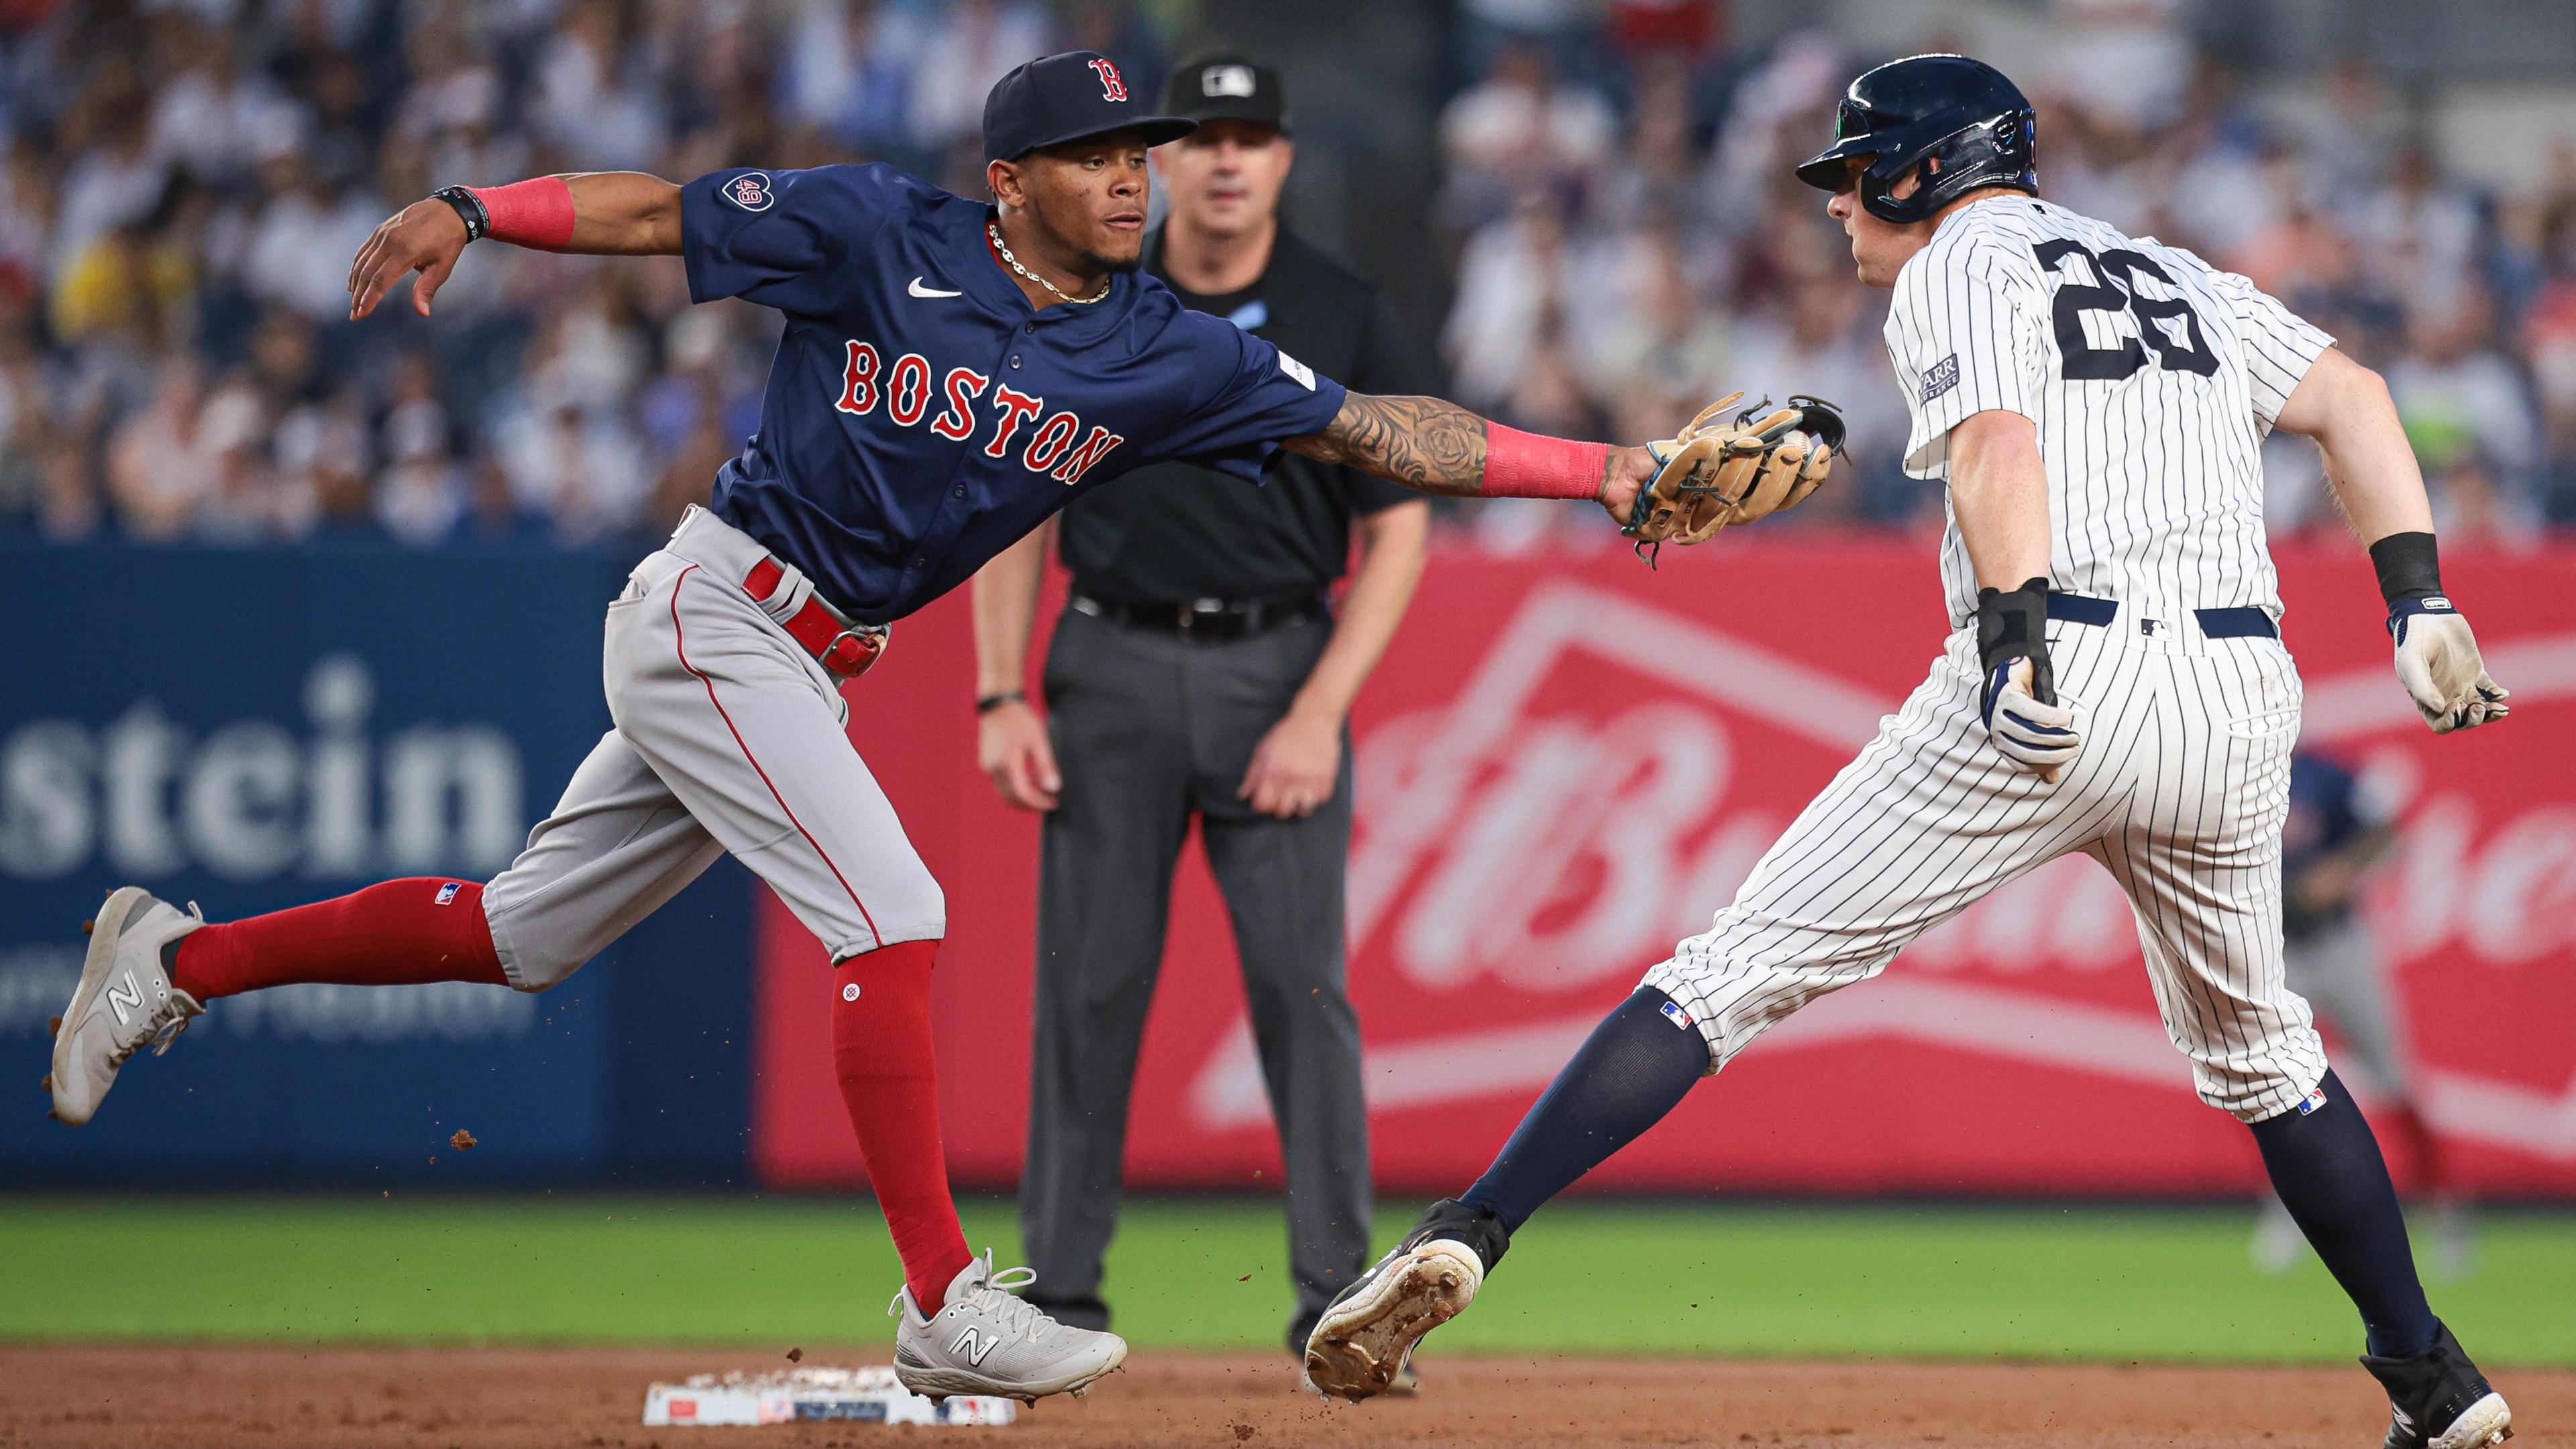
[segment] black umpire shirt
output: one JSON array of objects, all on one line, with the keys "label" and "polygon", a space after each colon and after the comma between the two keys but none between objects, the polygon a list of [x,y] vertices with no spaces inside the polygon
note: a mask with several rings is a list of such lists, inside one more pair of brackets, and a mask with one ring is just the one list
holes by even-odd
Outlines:
[{"label": "black umpire shirt", "polygon": [[[1137,604],[1183,603],[1194,599],[1280,600],[1321,594],[1347,571],[1350,519],[1420,497],[1419,493],[1349,468],[1286,454],[1258,488],[1209,469],[1182,463],[1150,465],[1090,491],[1063,511],[1061,549],[1077,592],[1105,600]],[[1373,394],[1429,394],[1438,387],[1420,353],[1399,330],[1377,288],[1281,227],[1266,272],[1250,288],[1220,297],[1199,296],[1172,283],[1165,270],[1160,227],[1146,238],[1143,266],[1191,309],[1227,318],[1354,391]]]}]

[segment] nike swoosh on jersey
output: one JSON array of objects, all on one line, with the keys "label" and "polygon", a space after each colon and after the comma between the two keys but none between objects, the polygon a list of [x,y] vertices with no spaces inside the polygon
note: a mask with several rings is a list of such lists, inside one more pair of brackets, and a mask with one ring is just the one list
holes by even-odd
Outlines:
[{"label": "nike swoosh on jersey", "polygon": [[941,290],[927,287],[923,277],[917,276],[909,282],[908,290],[910,295],[916,298],[930,299],[956,297],[962,294],[959,290]]}]

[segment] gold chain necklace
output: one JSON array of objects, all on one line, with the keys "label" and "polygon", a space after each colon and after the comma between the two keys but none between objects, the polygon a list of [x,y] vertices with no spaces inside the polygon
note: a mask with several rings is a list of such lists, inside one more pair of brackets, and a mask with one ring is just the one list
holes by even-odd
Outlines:
[{"label": "gold chain necklace", "polygon": [[1039,285],[1062,301],[1074,304],[1091,304],[1105,299],[1110,290],[1111,278],[1105,276],[1097,293],[1087,297],[1073,297],[1022,265],[1002,238],[996,224],[988,222],[988,235],[1001,258],[1016,274]]}]

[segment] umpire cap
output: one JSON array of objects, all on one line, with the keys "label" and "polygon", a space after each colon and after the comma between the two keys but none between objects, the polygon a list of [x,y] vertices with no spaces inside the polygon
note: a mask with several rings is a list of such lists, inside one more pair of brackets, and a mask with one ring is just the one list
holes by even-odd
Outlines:
[{"label": "umpire cap", "polygon": [[[1857,180],[1858,199],[1874,216],[1899,225],[1925,219],[1970,189],[1999,185],[2037,194],[2035,114],[2026,98],[2002,72],[1966,56],[1930,53],[1894,61],[1865,72],[1850,85],[1837,110],[1835,144],[1796,168],[1799,179],[1822,190],[1839,191],[1851,181],[1845,161],[1858,156],[1872,158]],[[1928,162],[1917,191],[1900,201],[1890,191],[1905,175]]]},{"label": "umpire cap", "polygon": [[1285,135],[1290,129],[1282,80],[1277,69],[1237,52],[1214,52],[1177,65],[1167,80],[1162,100],[1164,111],[1202,123],[1213,120],[1234,119],[1268,126]]},{"label": "umpire cap", "polygon": [[989,91],[981,127],[986,161],[1016,159],[1038,149],[1123,129],[1139,129],[1148,145],[1159,145],[1194,131],[1197,122],[1179,116],[1139,114],[1144,108],[1132,100],[1116,64],[1094,51],[1070,51],[1028,61],[1002,77]]}]

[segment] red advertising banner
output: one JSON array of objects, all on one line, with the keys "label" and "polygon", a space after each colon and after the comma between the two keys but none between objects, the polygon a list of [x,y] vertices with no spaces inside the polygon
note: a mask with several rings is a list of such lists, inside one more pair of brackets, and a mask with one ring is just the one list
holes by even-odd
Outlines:
[{"label": "red advertising banner", "polygon": [[[1946,626],[1928,548],[1911,541],[1807,535],[1668,554],[1654,573],[1619,552],[1511,558],[1443,551],[1355,717],[1358,826],[1351,871],[1351,983],[1365,1032],[1376,1171],[1389,1191],[1454,1191],[1473,1176],[1597,1018],[1731,895],[1761,851],[1925,674]],[[2197,1100],[2154,1012],[2127,903],[2106,873],[2079,855],[2017,880],[1915,945],[1879,979],[1824,998],[1770,1033],[1591,1181],[1626,1189],[2188,1194],[2251,1188],[2260,1172],[2247,1135]],[[2414,1025],[2425,1113],[2465,1183],[2487,1194],[2576,1195],[2576,736],[2564,711],[2576,684],[2576,548],[2446,558],[2446,574],[2517,709],[2504,726],[2443,739],[2426,732],[2394,680],[2369,566],[2349,544],[2282,549],[2287,636],[2307,680],[2305,742],[2361,768],[2405,801],[2403,842],[2369,908]],[[961,1184],[1012,1184],[1024,1151],[1036,822],[1004,806],[975,768],[969,613],[955,597],[898,628],[889,661],[853,690],[853,734],[950,894],[939,989],[943,1102],[952,1171]],[[1135,1096],[1128,1175],[1137,1186],[1261,1189],[1280,1173],[1225,917],[1195,848],[1188,854]],[[762,929],[755,1164],[772,1186],[840,1186],[865,1180],[831,1078],[820,948],[772,901]]]}]

